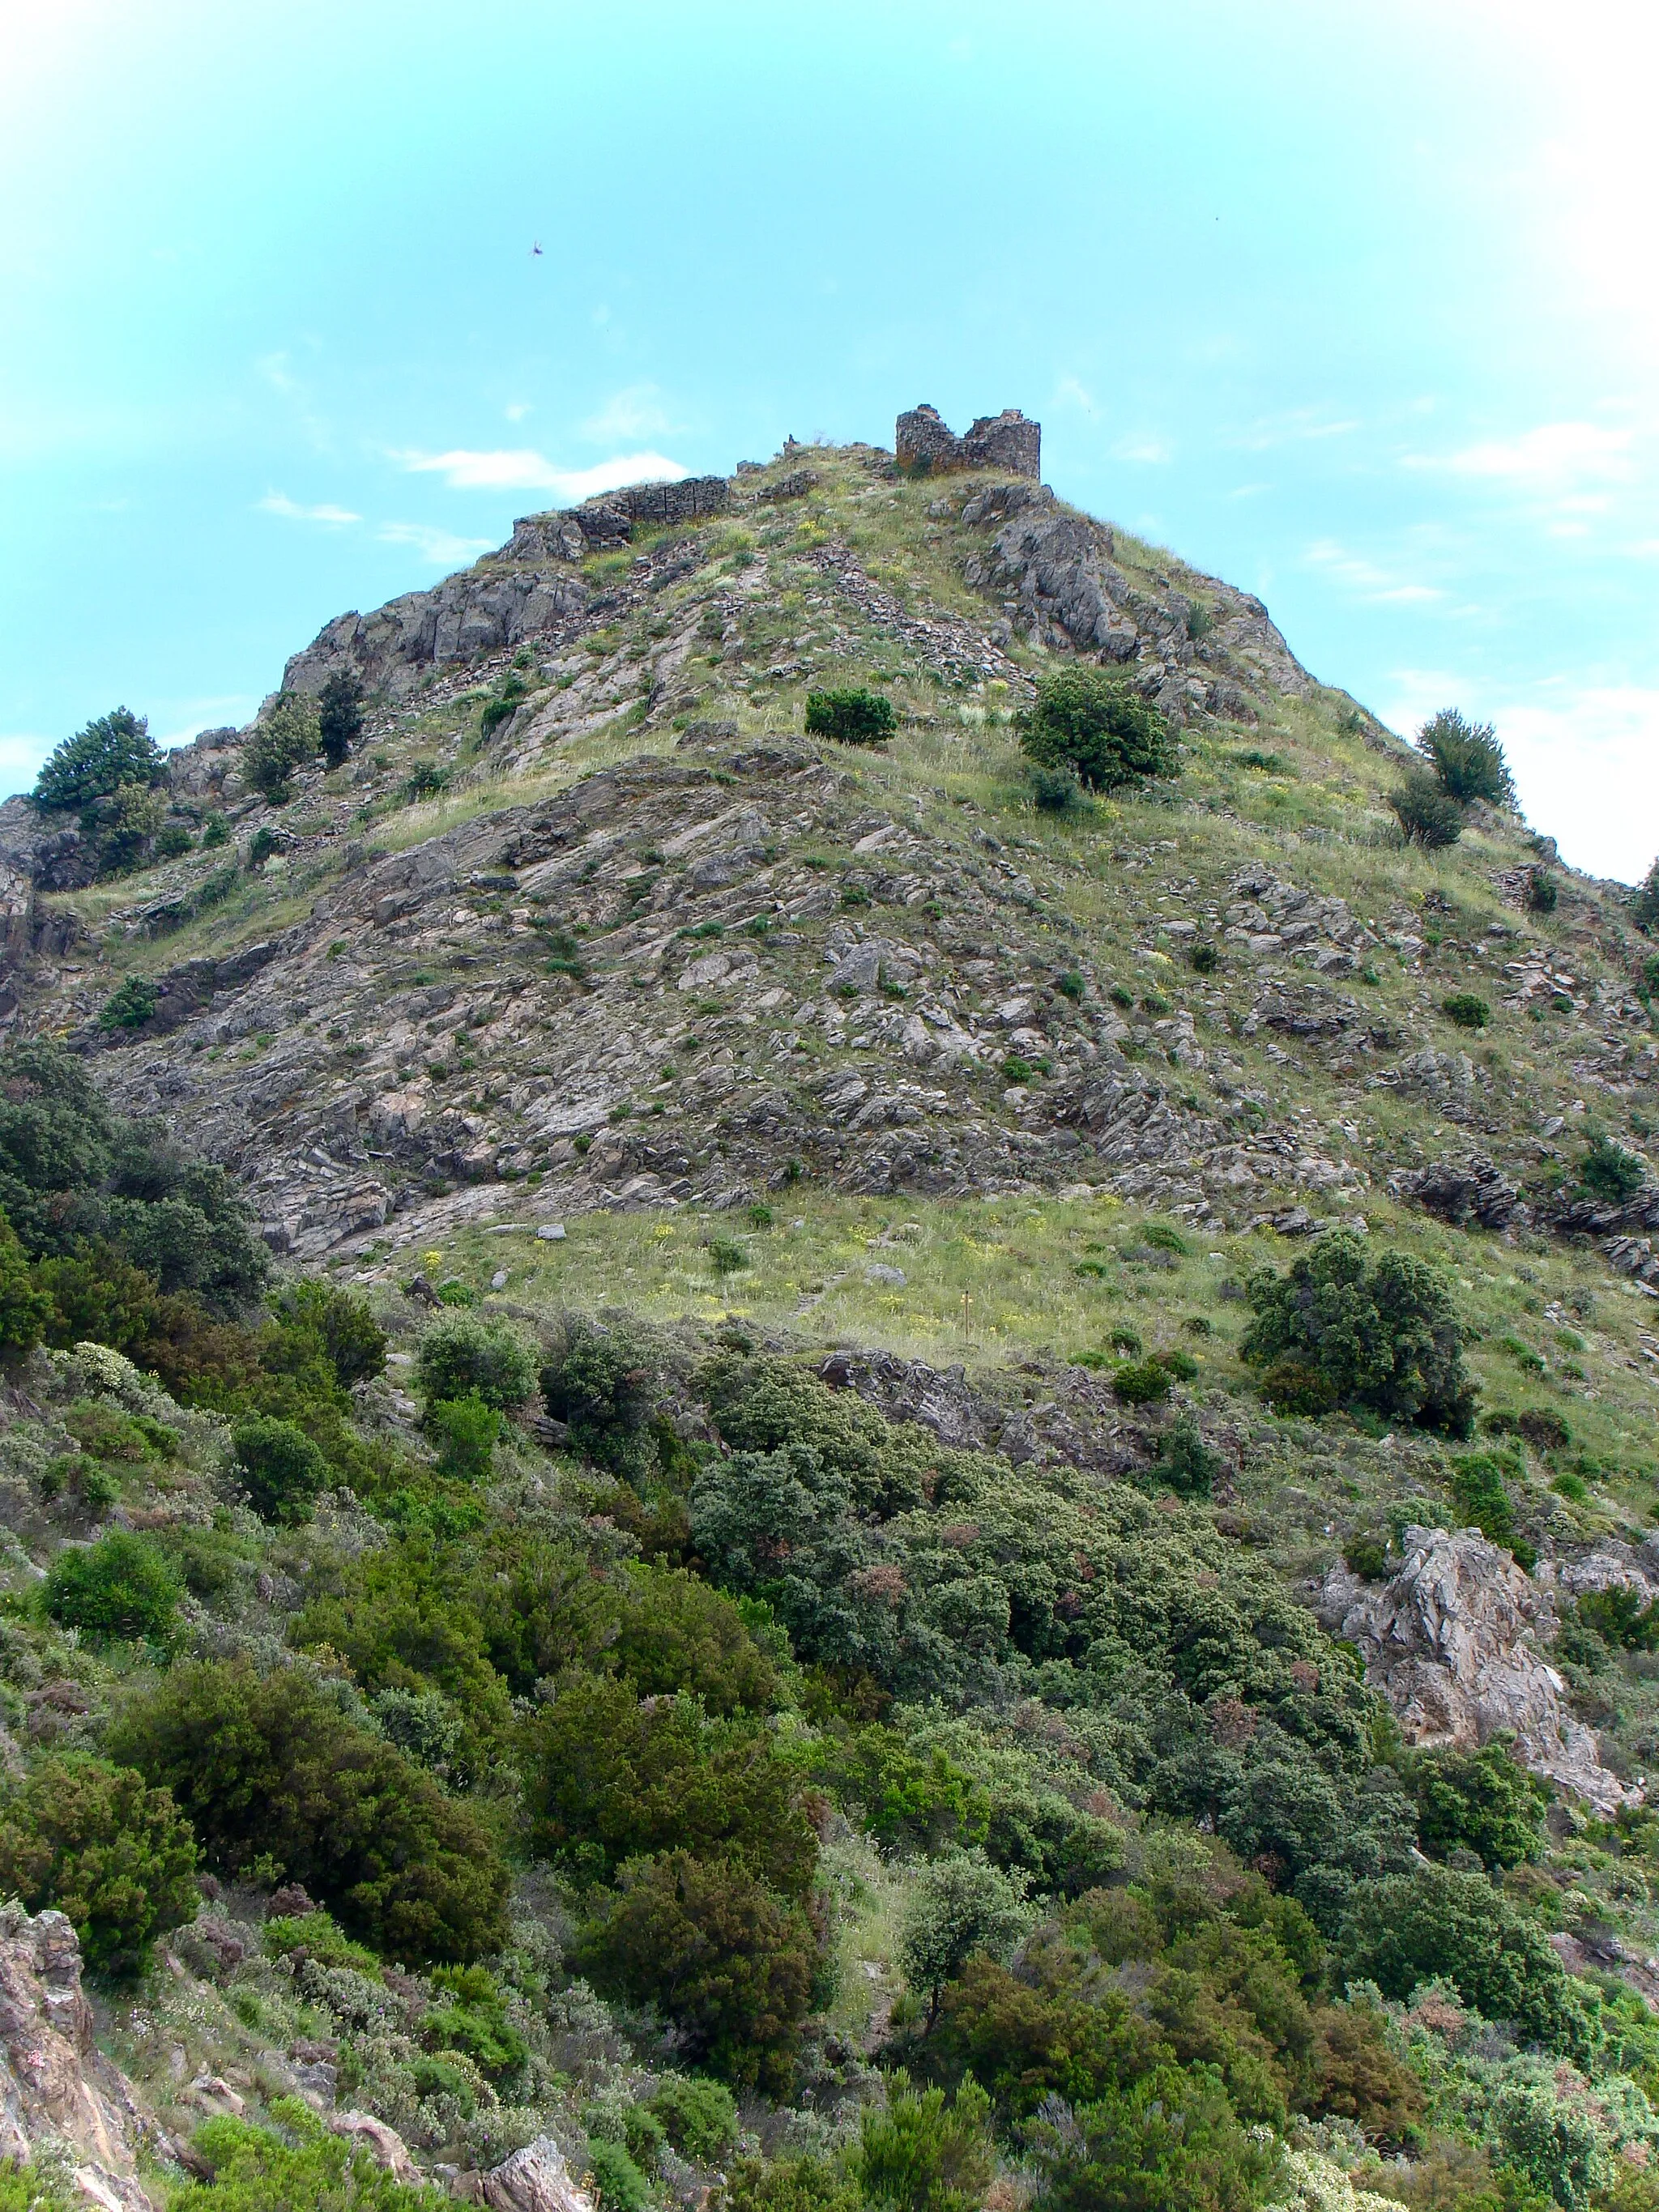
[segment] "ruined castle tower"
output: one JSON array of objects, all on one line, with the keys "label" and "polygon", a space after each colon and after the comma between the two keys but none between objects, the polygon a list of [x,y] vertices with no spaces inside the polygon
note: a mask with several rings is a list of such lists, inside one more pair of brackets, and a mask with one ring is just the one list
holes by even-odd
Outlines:
[{"label": "ruined castle tower", "polygon": [[927,475],[976,471],[996,471],[1012,476],[1040,479],[1041,426],[1016,409],[1005,409],[999,416],[977,418],[963,437],[953,434],[933,407],[925,403],[899,416],[896,426],[896,455],[900,469],[908,474]]}]

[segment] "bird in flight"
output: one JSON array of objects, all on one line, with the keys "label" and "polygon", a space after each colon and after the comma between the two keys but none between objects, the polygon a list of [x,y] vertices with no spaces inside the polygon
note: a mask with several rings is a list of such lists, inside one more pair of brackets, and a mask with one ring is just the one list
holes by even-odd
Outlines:
[{"label": "bird in flight", "polygon": [[532,244],[532,258],[542,257],[544,251],[539,242],[539,240]]}]

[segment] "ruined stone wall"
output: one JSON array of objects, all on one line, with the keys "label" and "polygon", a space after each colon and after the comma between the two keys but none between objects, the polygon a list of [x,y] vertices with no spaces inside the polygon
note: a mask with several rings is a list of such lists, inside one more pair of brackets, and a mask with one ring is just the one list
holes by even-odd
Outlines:
[{"label": "ruined stone wall", "polygon": [[675,525],[700,520],[726,511],[730,486],[725,477],[709,476],[623,488],[599,495],[574,509],[540,514],[517,520],[505,554],[509,558],[580,560],[586,551],[628,544],[635,524]]},{"label": "ruined stone wall", "polygon": [[1016,409],[1006,409],[999,416],[977,418],[965,435],[959,437],[951,431],[935,408],[924,404],[897,416],[895,447],[898,466],[908,474],[927,475],[992,470],[1037,481],[1041,475],[1041,426]]}]

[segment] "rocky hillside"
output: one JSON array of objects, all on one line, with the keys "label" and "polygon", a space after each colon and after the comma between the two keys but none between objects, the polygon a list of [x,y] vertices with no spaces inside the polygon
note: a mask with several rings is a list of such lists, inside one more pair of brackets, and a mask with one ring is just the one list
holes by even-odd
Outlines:
[{"label": "rocky hillside", "polygon": [[[167,1924],[151,1984],[108,1998],[101,2069],[73,1991],[63,2054],[91,2086],[27,2108],[22,2140],[94,2162],[90,2202],[138,2203],[194,2172],[206,2212],[235,2158],[276,2155],[203,2121],[275,2115],[317,2172],[349,2154],[478,2202],[608,2212],[702,2203],[732,2156],[731,2212],[900,2201],[880,2184],[871,2118],[903,2062],[994,2113],[958,2203],[1120,2200],[1085,2152],[1091,2096],[1056,2057],[1122,2004],[1169,2063],[1225,2078],[1218,2141],[1238,2170],[1212,2195],[1170,2202],[1378,2208],[1383,2201],[1652,2212],[1628,2191],[1659,2147],[1650,1771],[1659,1753],[1652,1025],[1658,968],[1627,894],[1564,867],[1547,835],[1480,801],[1440,848],[1404,842],[1390,803],[1417,757],[1297,661],[1260,602],[1079,511],[1036,477],[1036,426],[1005,413],[956,440],[927,409],[901,418],[894,453],[792,446],[765,464],[517,523],[471,570],[368,614],[332,620],[285,670],[258,721],[168,757],[164,790],[76,811],[15,799],[0,809],[5,1206],[51,1320],[0,1412],[8,1789],[44,1759],[95,1752],[188,1801],[207,1875]],[[320,1876],[219,1829],[160,1748],[173,1683],[298,1681],[345,1769],[392,1758],[424,1820],[461,1809],[495,1918],[422,1951],[315,1846]],[[619,1965],[628,1915],[671,1862],[754,1882],[801,1978],[787,2033],[738,2062]],[[1324,1254],[1372,1277],[1419,1328],[1413,1358],[1450,1364],[1447,1418],[1304,1364],[1267,1365],[1276,1281],[1304,1311]],[[1103,667],[1154,710],[1179,773],[1044,806],[1016,721],[1058,670]],[[583,1765],[605,1729],[684,1727],[717,1766],[742,1736],[745,1771],[791,1778],[755,1842],[649,1829],[629,1776]],[[157,1547],[173,1577],[167,1638],[42,1625],[42,1574],[113,1532]],[[76,1083],[228,1171],[108,1131],[84,1191],[56,1151],[4,1122]],[[278,722],[350,678],[367,720],[334,768],[302,763],[277,805],[256,787]],[[200,1201],[216,1236],[241,1192],[287,1289],[210,1275],[160,1209]],[[965,1863],[989,1935],[930,1984],[898,1930],[950,1900]],[[50,1911],[0,1929],[21,2015],[70,1989]],[[808,694],[852,686],[891,702],[889,742],[855,747],[806,733]],[[261,1498],[249,1421],[302,1430],[303,1510]],[[1489,1907],[1518,1977],[1458,1978],[1437,1960]],[[684,2112],[704,2069],[742,2091],[716,2152]],[[458,1310],[480,1365],[440,1389],[434,1346]]]}]

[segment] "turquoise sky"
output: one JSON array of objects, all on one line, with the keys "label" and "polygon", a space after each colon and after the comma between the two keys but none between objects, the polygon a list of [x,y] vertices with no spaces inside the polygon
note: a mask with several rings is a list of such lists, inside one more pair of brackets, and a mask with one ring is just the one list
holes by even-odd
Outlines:
[{"label": "turquoise sky", "polygon": [[1581,866],[1632,878],[1659,849],[1658,512],[1659,294],[1652,282],[1659,159],[1648,110],[1659,50],[1648,9],[1361,0],[1137,5],[746,4],[265,0],[3,0],[0,9],[0,781],[21,784],[58,737],[119,700],[166,738],[246,717],[325,618],[433,580],[504,538],[514,516],[657,465],[724,471],[794,435],[890,441],[894,412],[926,397],[955,422],[1013,404],[1043,421],[1045,475],[1060,493],[1261,593],[1304,661],[1404,729],[1446,702],[1498,722],[1532,817]]}]

